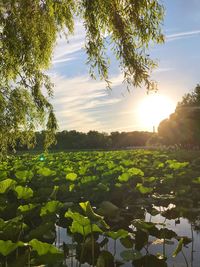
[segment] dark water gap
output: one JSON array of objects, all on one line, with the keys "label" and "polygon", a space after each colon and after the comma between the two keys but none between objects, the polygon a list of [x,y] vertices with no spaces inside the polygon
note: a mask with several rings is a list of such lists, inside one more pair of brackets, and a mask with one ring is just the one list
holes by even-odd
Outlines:
[{"label": "dark water gap", "polygon": [[[178,225],[175,220],[171,220],[167,219],[159,214],[155,216],[151,216],[148,212],[145,218],[146,223],[150,221],[154,223],[164,223],[166,228],[175,232],[179,236],[183,236],[192,239],[190,243],[183,247],[183,253],[181,252],[175,257],[171,257],[178,244],[177,240],[173,238],[168,242],[166,242],[164,246],[158,241],[153,244],[149,244],[148,249],[148,253],[155,255],[159,254],[163,254],[163,246],[165,251],[164,253],[167,257],[167,267],[200,267],[200,231],[194,229],[191,223],[185,218],[180,218]],[[67,244],[72,244],[72,238],[67,234],[67,230],[65,228],[57,227],[57,238],[56,245],[61,247],[64,241]],[[120,253],[124,250],[126,250],[120,242],[121,241],[117,240],[116,247],[116,258],[123,262]],[[74,257],[66,260],[66,264],[70,267],[74,267],[79,266],[79,262],[75,258],[75,251],[73,252]],[[114,240],[109,238],[109,242],[105,248],[112,253],[114,253]],[[131,261],[123,264],[122,266],[126,267],[130,267],[134,266]],[[156,240],[156,238],[150,236],[148,241],[152,242]],[[88,264],[82,264],[81,267],[86,267],[91,266]],[[144,256],[147,252],[143,249],[141,251]]]}]

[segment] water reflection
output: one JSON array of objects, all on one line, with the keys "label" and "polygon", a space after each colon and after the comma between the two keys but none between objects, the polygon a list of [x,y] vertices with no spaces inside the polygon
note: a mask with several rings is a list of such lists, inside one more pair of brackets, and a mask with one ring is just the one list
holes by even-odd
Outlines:
[{"label": "water reflection", "polygon": [[[200,234],[198,230],[195,230],[195,228],[188,220],[184,218],[180,218],[177,224],[177,220],[171,220],[167,219],[159,214],[155,216],[153,216],[146,212],[145,221],[147,222],[160,223],[164,223],[166,228],[175,232],[179,236],[184,236],[192,239],[192,241],[185,247],[183,247],[183,254],[179,253],[175,258],[172,255],[178,243],[177,239],[173,238],[169,241],[164,244],[164,252],[167,257],[167,267],[199,267],[200,259]],[[61,227],[57,227],[57,238],[56,245],[61,247],[64,243],[71,244],[71,249],[69,253],[70,257],[66,260],[66,264],[70,266],[75,266],[79,263],[75,258],[76,250],[72,248],[72,244],[73,244],[71,236],[67,234],[66,229]],[[162,240],[158,241],[155,237],[149,236],[148,252],[144,249],[140,250],[144,256],[146,253],[156,255],[159,253],[161,256],[163,253],[163,244]],[[124,261],[123,260],[120,255],[121,252],[125,250],[121,243],[117,241],[115,258],[120,261]],[[115,246],[115,242],[109,238],[109,243],[104,247],[109,251],[114,254]],[[131,261],[123,264],[122,266],[126,267],[130,267],[135,266]],[[85,264],[80,265],[84,267],[90,266],[91,265]],[[102,238],[100,235],[98,242],[101,242]],[[162,207],[159,209],[163,211]],[[161,226],[158,228],[162,228],[162,224]],[[74,246],[75,249],[76,242]],[[148,267],[153,267],[152,265]]]},{"label": "water reflection", "polygon": [[[177,233],[178,236],[186,236],[192,239],[192,242],[187,245],[187,248],[183,247],[183,251],[188,262],[188,266],[193,267],[199,267],[200,265],[200,235],[199,231],[194,230],[194,228],[187,219],[183,218],[180,218],[180,222],[179,224],[175,223],[175,220],[169,220],[165,218],[159,214],[155,216],[150,216],[152,215],[148,214],[146,216],[146,221],[149,221],[151,219],[152,222],[161,222],[165,221],[166,226],[170,230],[172,230]],[[166,244],[166,254],[168,257],[167,262],[169,267],[187,267],[187,265],[183,256],[180,252],[174,259],[172,256],[174,250],[177,245],[178,241],[175,239],[171,239],[174,243],[174,245],[170,245]],[[153,254],[160,253],[162,253],[162,247],[159,245],[151,245],[149,248],[149,252]]]}]

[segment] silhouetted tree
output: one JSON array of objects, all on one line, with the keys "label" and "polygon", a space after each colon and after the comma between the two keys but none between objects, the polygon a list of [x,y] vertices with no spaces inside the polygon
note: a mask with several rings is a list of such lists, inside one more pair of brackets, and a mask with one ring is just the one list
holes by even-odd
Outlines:
[{"label": "silhouetted tree", "polygon": [[200,146],[200,85],[197,85],[193,91],[183,96],[182,101],[178,102],[177,107],[174,113],[170,115],[169,119],[165,119],[159,124],[158,131],[159,136],[162,138],[163,142],[167,145],[177,144],[183,147],[187,147]]}]

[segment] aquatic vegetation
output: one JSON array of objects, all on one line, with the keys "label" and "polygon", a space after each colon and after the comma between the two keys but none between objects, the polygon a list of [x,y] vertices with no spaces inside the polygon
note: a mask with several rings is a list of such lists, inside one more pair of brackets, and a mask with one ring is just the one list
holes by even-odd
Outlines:
[{"label": "aquatic vegetation", "polygon": [[[31,266],[73,266],[73,262],[77,261],[77,267],[83,264],[101,267],[123,266],[148,267],[161,267],[172,266],[172,260],[180,255],[186,266],[189,266],[189,262],[185,254],[188,250],[187,246],[194,243],[194,231],[199,231],[200,193],[200,173],[197,159],[186,162],[180,161],[166,152],[139,150],[132,151],[88,152],[75,152],[46,154],[40,155],[25,155],[16,157],[10,156],[4,161],[0,163],[0,266],[14,267]],[[191,223],[191,236],[181,235],[169,226],[168,221],[172,221],[178,226],[185,218]],[[66,241],[61,236],[62,230],[67,231]]]}]

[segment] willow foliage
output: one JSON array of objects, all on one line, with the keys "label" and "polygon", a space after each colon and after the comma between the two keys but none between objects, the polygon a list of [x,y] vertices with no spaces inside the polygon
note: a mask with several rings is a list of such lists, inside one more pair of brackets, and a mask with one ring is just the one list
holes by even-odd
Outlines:
[{"label": "willow foliage", "polygon": [[110,86],[108,74],[109,61],[106,51],[106,46],[111,45],[114,53],[119,62],[119,66],[124,75],[124,79],[128,85],[140,86],[144,83],[149,91],[155,85],[150,79],[150,73],[155,64],[149,57],[147,50],[150,43],[154,42],[158,43],[163,41],[160,26],[163,16],[163,8],[158,0],[1,0],[0,7],[0,151],[4,151],[9,147],[14,147],[16,139],[23,143],[34,144],[34,131],[38,125],[44,125],[47,133],[46,146],[50,145],[54,140],[53,136],[57,126],[53,108],[49,101],[53,94],[51,81],[44,71],[50,66],[52,54],[58,34],[64,32],[67,36],[74,32],[74,19],[80,18],[84,25],[86,33],[85,48],[90,66],[90,73],[93,78],[97,72]]}]

